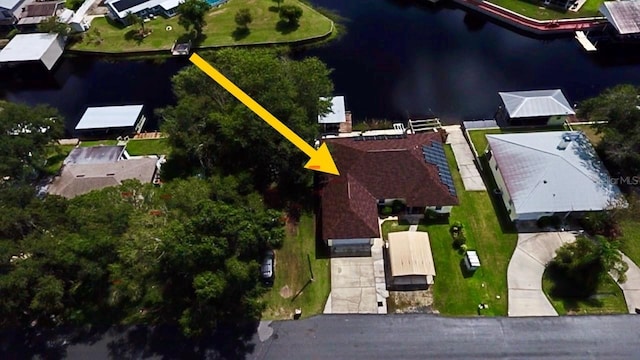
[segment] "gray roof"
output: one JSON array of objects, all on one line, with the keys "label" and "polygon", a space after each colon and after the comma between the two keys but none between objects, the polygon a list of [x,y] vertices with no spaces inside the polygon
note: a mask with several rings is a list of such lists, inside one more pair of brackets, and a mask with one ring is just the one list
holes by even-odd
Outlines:
[{"label": "gray roof", "polygon": [[135,126],[135,125],[142,115],[143,105],[124,105],[120,106],[114,106],[92,107],[87,108],[84,114],[76,126],[75,130],[104,129],[112,128],[131,127]]},{"label": "gray roof", "polygon": [[640,33],[640,1],[632,0],[628,0],[626,1],[608,1],[603,3],[599,9],[600,11],[616,29],[621,34],[627,34]]},{"label": "gray roof", "polygon": [[[336,96],[332,98],[332,104],[330,112],[326,115],[318,116],[318,124],[331,124],[342,123],[346,121],[346,116],[344,96]],[[328,98],[321,98],[321,100],[325,100]]]},{"label": "gray roof", "polygon": [[122,145],[120,146],[103,146],[81,147],[74,148],[63,162],[64,165],[71,164],[94,164],[111,163],[120,160],[126,146]]},{"label": "gray roof", "polygon": [[575,113],[560,89],[542,90],[527,91],[505,92],[498,92],[511,119],[512,118],[520,118],[565,115],[574,115]]},{"label": "gray roof", "polygon": [[[501,173],[517,214],[548,212],[583,211],[593,211],[602,210],[617,202],[621,194],[619,188],[613,183],[586,136],[581,132],[554,131],[553,132],[517,133],[512,134],[486,135],[494,158]],[[566,149],[561,150],[558,146],[567,134],[571,138]]]},{"label": "gray roof", "polygon": [[5,62],[9,63],[14,62],[40,61],[50,70],[55,64],[62,54],[64,47],[61,39],[58,34],[38,33],[30,34],[17,34],[0,52],[0,63]]},{"label": "gray roof", "polygon": [[164,10],[169,10],[177,7],[183,0],[110,0],[105,1],[105,3],[112,11],[115,14],[121,19],[126,18],[128,12],[137,13],[143,10],[151,9],[160,5]]},{"label": "gray roof", "polygon": [[24,0],[0,0],[0,8],[4,8],[7,9],[12,10],[17,7],[17,5],[21,3]]},{"label": "gray roof", "polygon": [[150,157],[139,158],[119,161],[111,163],[93,164],[68,164],[63,167],[61,175],[55,178],[48,190],[48,193],[70,198],[96,190],[111,186],[117,186],[123,181],[129,179],[136,179],[143,183],[148,183],[152,181],[157,168],[158,159]]}]

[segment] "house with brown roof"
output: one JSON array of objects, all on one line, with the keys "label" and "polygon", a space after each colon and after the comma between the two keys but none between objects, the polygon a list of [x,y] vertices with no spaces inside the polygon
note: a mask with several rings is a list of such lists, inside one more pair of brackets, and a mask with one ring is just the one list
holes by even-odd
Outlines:
[{"label": "house with brown roof", "polygon": [[98,146],[94,147],[76,148],[71,152],[65,161],[60,175],[55,178],[48,188],[48,193],[62,196],[68,198],[72,198],[89,192],[107,187],[120,185],[124,180],[135,179],[143,183],[148,183],[154,181],[158,173],[161,160],[157,157],[147,157],[125,158],[121,157],[125,152],[123,146]]},{"label": "house with brown roof", "polygon": [[333,138],[325,140],[340,171],[340,176],[326,175],[321,184],[321,230],[323,239],[331,249],[333,254],[350,253],[369,253],[374,238],[381,237],[378,218],[379,206],[384,206],[396,201],[401,201],[406,207],[406,214],[412,214],[413,218],[422,217],[427,209],[447,215],[458,201],[448,165],[444,156],[441,134],[434,132],[392,136]]}]

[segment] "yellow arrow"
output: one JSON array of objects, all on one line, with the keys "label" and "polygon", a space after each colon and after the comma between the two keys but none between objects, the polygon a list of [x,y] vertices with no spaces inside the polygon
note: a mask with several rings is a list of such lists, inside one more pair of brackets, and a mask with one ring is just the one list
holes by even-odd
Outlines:
[{"label": "yellow arrow", "polygon": [[194,53],[190,56],[190,61],[228,91],[251,110],[259,116],[272,127],[306,154],[310,159],[304,166],[308,169],[338,175],[339,173],[326,144],[322,144],[319,149],[315,149],[264,108],[198,55]]}]

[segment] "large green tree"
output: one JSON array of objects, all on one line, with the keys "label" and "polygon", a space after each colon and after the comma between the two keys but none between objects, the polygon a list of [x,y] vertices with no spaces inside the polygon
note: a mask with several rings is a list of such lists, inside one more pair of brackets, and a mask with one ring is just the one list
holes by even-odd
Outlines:
[{"label": "large green tree", "polygon": [[186,0],[179,5],[178,8],[179,17],[178,22],[188,31],[192,26],[198,36],[202,34],[202,30],[206,24],[205,16],[211,7],[205,0]]},{"label": "large green tree", "polygon": [[0,191],[0,203],[14,206],[11,212],[4,212],[0,238],[0,325],[44,328],[63,325],[158,324],[179,324],[186,335],[197,336],[214,330],[220,321],[256,320],[263,307],[260,298],[264,290],[260,283],[258,265],[265,249],[279,247],[284,234],[279,212],[266,209],[260,198],[234,177],[206,179],[195,178],[173,181],[160,188],[127,180],[123,185],[92,192],[69,200],[55,196],[48,196],[41,200],[34,196],[33,191]]},{"label": "large green tree", "polygon": [[[162,130],[168,133],[176,168],[189,172],[200,171],[207,175],[218,173],[239,175],[244,173],[261,191],[275,184],[293,192],[297,186],[308,186],[312,175],[302,167],[308,158],[256,115],[200,70],[192,66],[183,70],[173,78],[173,90],[178,100],[176,106],[166,108],[161,113],[164,120]],[[319,96],[330,96],[333,86],[329,78],[330,71],[317,57],[296,61],[272,50],[224,49],[212,54],[207,60],[238,86],[309,143],[318,135],[317,115],[327,111],[328,103],[319,101]]]},{"label": "large green tree", "polygon": [[[578,117],[592,121],[607,122],[596,125],[597,131],[603,135],[602,140],[598,147],[604,155],[606,161],[615,176],[637,176],[640,172],[640,107],[640,88],[632,85],[620,85],[604,91],[596,97],[583,101],[578,108]],[[619,181],[623,186],[625,181]]]},{"label": "large green tree", "polygon": [[43,170],[50,146],[54,140],[59,139],[63,133],[63,120],[55,109],[45,106],[30,106],[22,104],[0,101],[0,179],[5,178],[21,181],[33,179]]}]

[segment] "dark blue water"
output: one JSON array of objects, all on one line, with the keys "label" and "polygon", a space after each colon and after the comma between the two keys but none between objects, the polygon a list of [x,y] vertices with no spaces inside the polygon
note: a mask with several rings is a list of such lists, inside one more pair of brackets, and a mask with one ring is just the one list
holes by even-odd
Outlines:
[{"label": "dark blue water", "polygon": [[[347,32],[341,39],[326,46],[297,52],[295,56],[318,56],[334,69],[332,76],[337,94],[346,95],[348,108],[352,111],[356,121],[371,118],[405,120],[408,114],[434,114],[449,122],[492,116],[498,104],[497,91],[562,88],[572,103],[597,94],[605,88],[620,83],[640,84],[640,58],[624,52],[593,55],[585,53],[571,37],[556,40],[530,38],[452,5],[435,7],[423,5],[426,1],[363,0],[359,1],[327,0],[312,0],[317,5],[334,10],[346,19]],[[54,83],[39,88],[3,79],[0,84],[0,95],[9,100],[31,103],[48,103],[60,109],[67,119],[68,128],[72,130],[86,106],[125,103],[145,103],[149,115],[153,115],[153,109],[173,103],[170,79],[180,68],[188,64],[188,59],[169,59],[163,62],[145,61],[107,61],[88,58],[69,58],[63,60]],[[157,127],[158,121],[151,116],[150,128]]]}]

